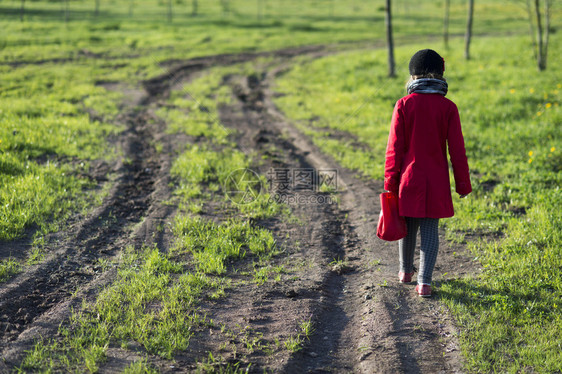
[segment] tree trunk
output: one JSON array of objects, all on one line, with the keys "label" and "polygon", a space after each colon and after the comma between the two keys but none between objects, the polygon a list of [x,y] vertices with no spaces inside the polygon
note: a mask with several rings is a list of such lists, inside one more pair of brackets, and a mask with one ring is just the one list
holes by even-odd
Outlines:
[{"label": "tree trunk", "polygon": [[450,0],[445,0],[445,6],[444,19],[443,26],[444,24],[443,35],[445,48],[448,49],[449,47],[448,41],[449,37],[449,22],[450,4]]},{"label": "tree trunk", "polygon": [[535,13],[537,24],[537,50],[536,54],[537,60],[537,66],[540,72],[541,71],[545,70],[547,65],[547,54],[549,37],[550,19],[550,0],[545,0],[544,7],[544,28],[543,26],[541,17],[540,0],[535,0],[534,4],[535,6]]},{"label": "tree trunk", "polygon": [[543,47],[544,56],[543,57],[544,69],[542,70],[546,70],[547,64],[547,53],[549,41],[549,37],[550,31],[549,33],[550,25],[550,16],[551,0],[545,0],[545,39]]},{"label": "tree trunk", "polygon": [[538,70],[544,70],[543,53],[543,29],[540,11],[540,0],[535,0],[534,4],[535,6],[535,12],[537,23],[537,41],[538,49],[537,58]]},{"label": "tree trunk", "polygon": [[95,0],[95,9],[94,16],[97,17],[99,15],[100,1],[101,0]]},{"label": "tree trunk", "polygon": [[198,12],[198,0],[192,0],[192,11],[191,15],[194,16],[196,16]]},{"label": "tree trunk", "polygon": [[534,58],[537,59],[537,47],[535,38],[536,32],[534,27],[533,14],[531,4],[531,0],[527,0],[526,3],[529,22],[531,39],[533,51]]},{"label": "tree trunk", "polygon": [[65,6],[64,11],[64,15],[65,23],[67,23],[69,19],[69,0],[65,0],[64,3]]},{"label": "tree trunk", "polygon": [[25,0],[21,0],[21,6],[20,17],[20,21],[22,22],[24,21],[25,9]]},{"label": "tree trunk", "polygon": [[470,60],[470,51],[469,53],[471,39],[472,35],[473,11],[474,9],[474,0],[469,0],[468,9],[467,23],[467,27],[465,37],[465,47],[464,56],[466,60]]},{"label": "tree trunk", "polygon": [[386,7],[385,20],[387,39],[388,53],[389,77],[395,77],[396,75],[395,71],[394,48],[392,29],[391,5],[391,0],[386,0]]},{"label": "tree trunk", "polygon": [[[552,0],[545,0],[544,5],[544,14],[541,14],[541,4],[540,0],[527,0],[526,5],[529,21],[529,29],[530,33],[534,58],[536,59],[538,71],[546,70],[547,64],[547,57],[550,29],[550,13],[552,2]],[[543,23],[543,15],[544,17],[544,26]]]}]

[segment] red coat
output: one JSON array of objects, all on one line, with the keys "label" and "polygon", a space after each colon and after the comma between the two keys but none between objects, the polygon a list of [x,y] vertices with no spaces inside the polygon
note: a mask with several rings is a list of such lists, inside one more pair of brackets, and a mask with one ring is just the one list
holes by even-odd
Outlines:
[{"label": "red coat", "polygon": [[452,101],[439,94],[414,93],[399,99],[394,108],[386,153],[384,189],[399,193],[399,208],[401,216],[412,217],[446,218],[454,215],[447,157],[447,144],[453,169],[457,194],[465,195],[472,191],[467,160],[458,109]]}]

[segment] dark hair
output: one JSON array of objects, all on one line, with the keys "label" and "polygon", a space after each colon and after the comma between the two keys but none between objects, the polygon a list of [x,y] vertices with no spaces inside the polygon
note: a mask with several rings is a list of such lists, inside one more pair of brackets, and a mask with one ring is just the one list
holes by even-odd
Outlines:
[{"label": "dark hair", "polygon": [[433,50],[429,49],[424,49],[416,52],[412,57],[409,63],[409,71],[410,75],[415,76],[425,76],[431,74],[442,76],[445,69],[444,60],[438,53]]}]

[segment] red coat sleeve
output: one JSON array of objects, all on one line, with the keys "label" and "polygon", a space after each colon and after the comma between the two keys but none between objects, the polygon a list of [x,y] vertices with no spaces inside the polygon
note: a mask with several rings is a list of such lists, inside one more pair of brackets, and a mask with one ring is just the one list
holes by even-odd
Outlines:
[{"label": "red coat sleeve", "polygon": [[402,100],[399,100],[396,104],[393,112],[385,159],[385,169],[384,188],[389,191],[397,193],[399,192],[400,176],[405,150],[404,127],[404,115],[402,107]]},{"label": "red coat sleeve", "polygon": [[448,149],[453,169],[456,189],[456,192],[461,195],[469,194],[472,190],[464,142],[459,115],[457,107],[453,104],[449,119],[449,124],[447,140],[448,144]]}]

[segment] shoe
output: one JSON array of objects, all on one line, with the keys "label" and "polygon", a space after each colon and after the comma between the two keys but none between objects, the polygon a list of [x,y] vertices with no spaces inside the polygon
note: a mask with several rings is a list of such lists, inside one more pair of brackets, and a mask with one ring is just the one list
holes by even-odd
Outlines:
[{"label": "shoe", "polygon": [[432,293],[431,286],[427,284],[418,284],[415,289],[418,293],[419,296],[422,297],[426,298],[431,297]]},{"label": "shoe", "polygon": [[399,279],[401,283],[407,283],[411,282],[412,278],[412,277],[414,274],[414,272],[408,273],[403,272],[399,272]]}]

